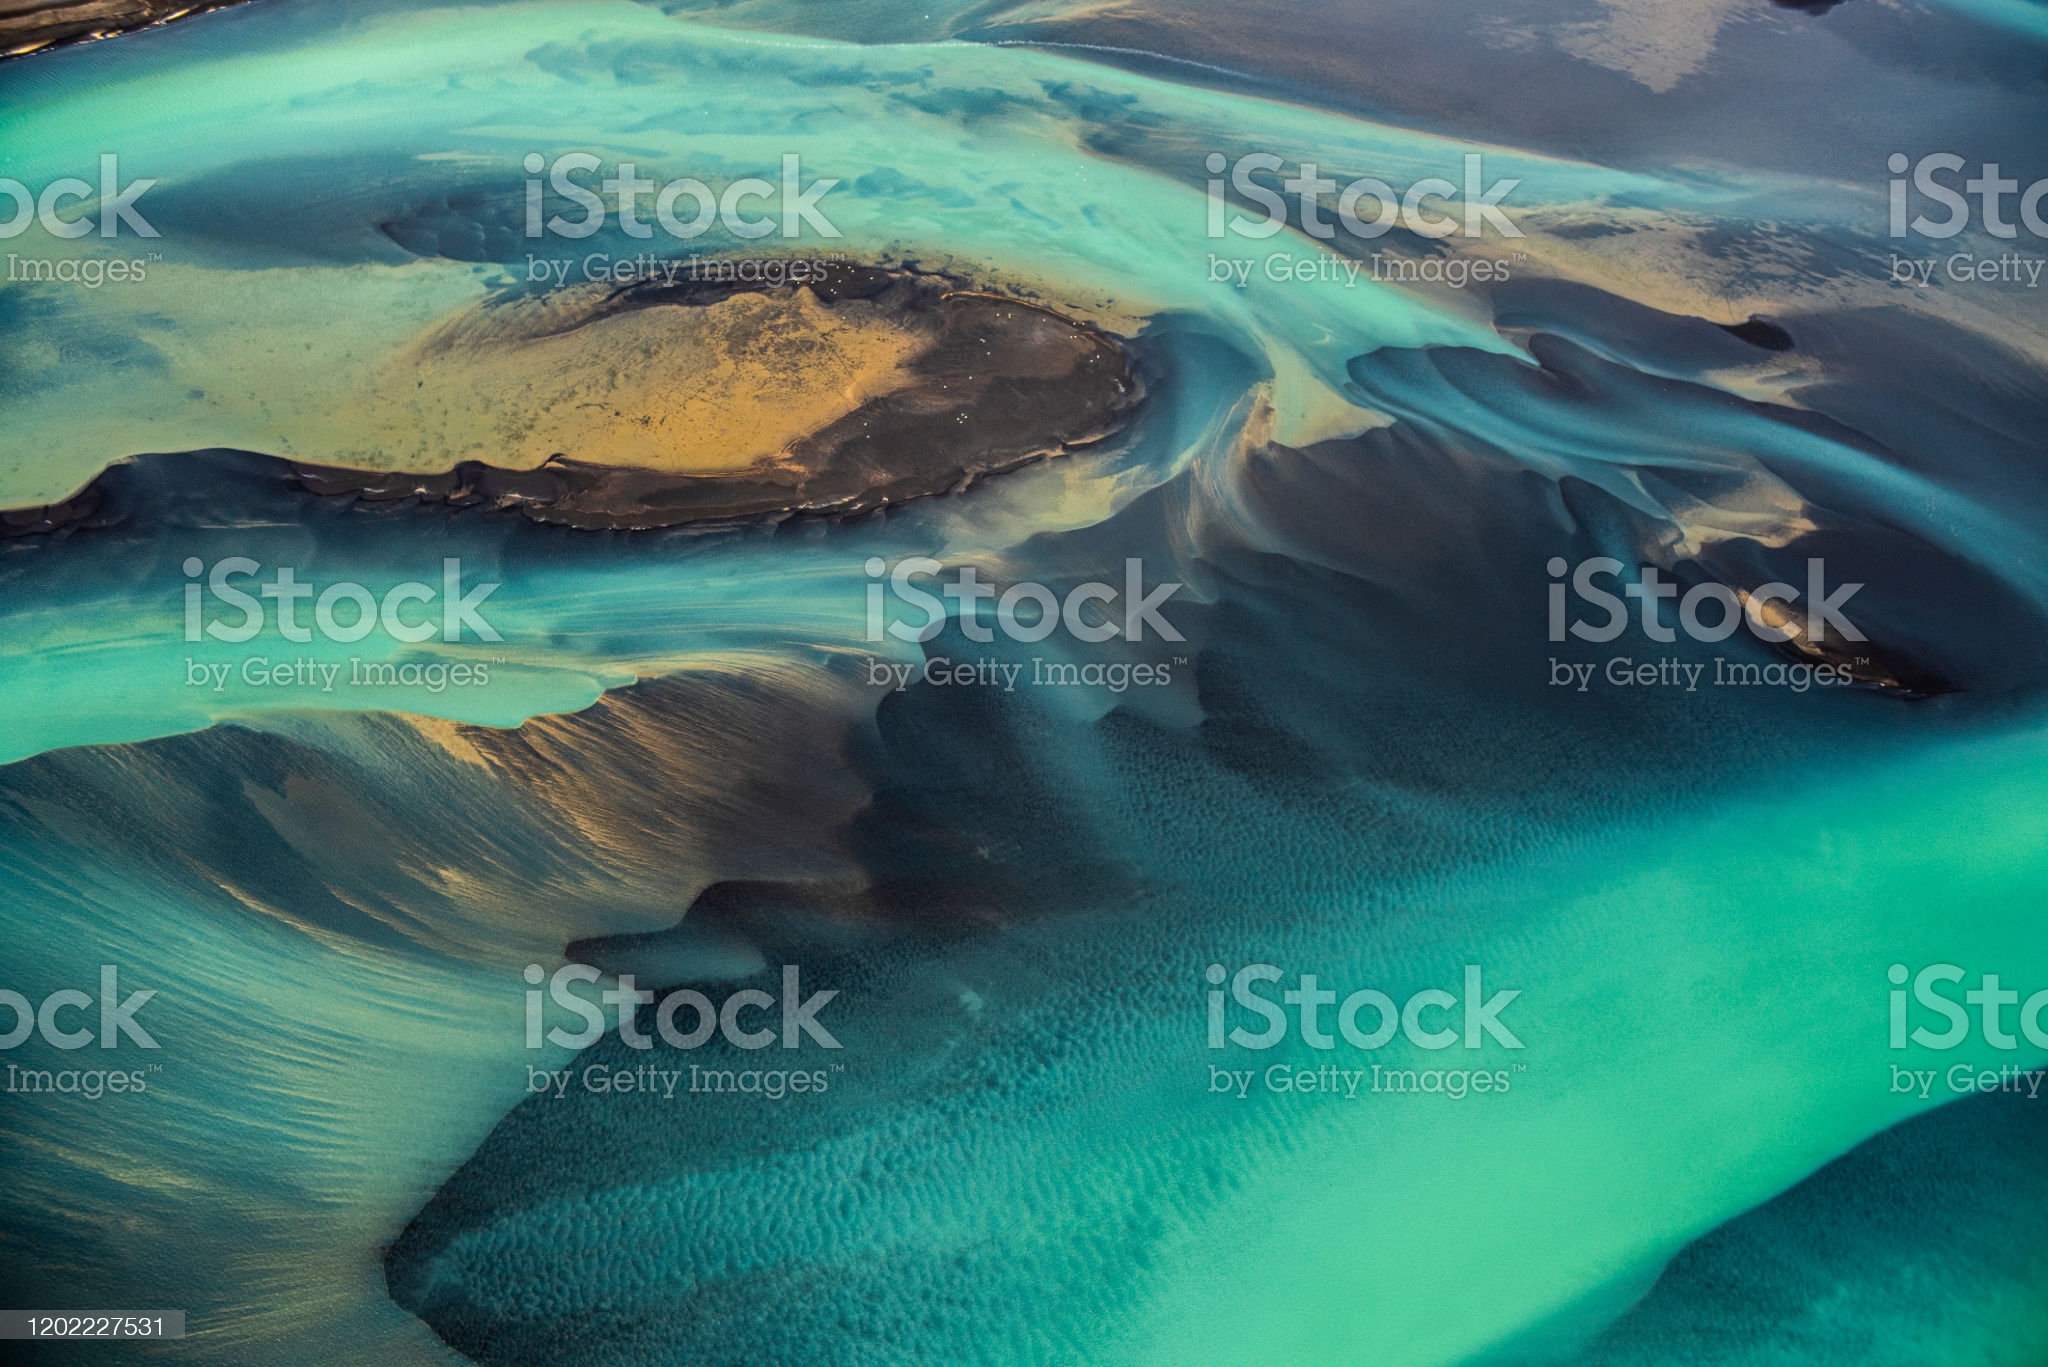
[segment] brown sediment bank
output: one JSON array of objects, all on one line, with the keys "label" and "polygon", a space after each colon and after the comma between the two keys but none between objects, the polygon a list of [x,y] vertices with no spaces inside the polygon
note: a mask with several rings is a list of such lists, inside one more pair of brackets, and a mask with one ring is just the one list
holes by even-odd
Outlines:
[{"label": "brown sediment bank", "polygon": [[[568,299],[544,296],[505,301],[453,323],[420,348],[406,392],[445,387],[504,417],[513,389],[561,444],[497,462],[472,458],[435,468],[394,469],[383,461],[276,459],[290,483],[313,494],[375,502],[408,501],[513,511],[535,521],[584,529],[641,529],[797,514],[847,515],[963,488],[979,478],[1097,443],[1121,427],[1143,389],[1117,340],[1038,305],[974,289],[959,279],[934,273],[833,263],[802,286],[687,279]],[[0,512],[0,536],[36,535],[101,518],[108,473],[56,505]],[[763,404],[764,394],[783,394],[791,404]]]}]

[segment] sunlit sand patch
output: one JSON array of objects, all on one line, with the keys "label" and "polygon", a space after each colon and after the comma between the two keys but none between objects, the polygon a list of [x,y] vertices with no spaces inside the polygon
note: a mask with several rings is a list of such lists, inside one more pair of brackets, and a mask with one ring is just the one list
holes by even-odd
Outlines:
[{"label": "sunlit sand patch", "polygon": [[609,292],[592,290],[576,301],[488,307],[439,329],[397,360],[360,421],[337,413],[330,459],[366,469],[442,470],[465,458],[525,469],[563,452],[582,462],[704,474],[740,470],[777,456],[796,441],[866,402],[915,382],[905,365],[930,347],[932,332],[861,299],[826,307],[808,287],[772,295],[745,293],[702,306],[661,303],[624,311],[601,311]]},{"label": "sunlit sand patch", "polygon": [[1605,18],[1559,40],[1559,47],[1600,66],[1624,73],[1658,94],[1668,93],[1685,77],[1699,70],[1714,54],[1720,29],[1746,7],[1738,0],[1600,0],[1607,11]]}]

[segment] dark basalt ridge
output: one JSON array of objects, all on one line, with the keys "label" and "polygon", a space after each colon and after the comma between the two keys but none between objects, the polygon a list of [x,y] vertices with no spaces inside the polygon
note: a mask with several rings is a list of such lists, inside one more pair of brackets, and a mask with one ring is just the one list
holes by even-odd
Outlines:
[{"label": "dark basalt ridge", "polygon": [[0,57],[15,57],[59,46],[111,37],[236,4],[241,0],[0,0]]}]

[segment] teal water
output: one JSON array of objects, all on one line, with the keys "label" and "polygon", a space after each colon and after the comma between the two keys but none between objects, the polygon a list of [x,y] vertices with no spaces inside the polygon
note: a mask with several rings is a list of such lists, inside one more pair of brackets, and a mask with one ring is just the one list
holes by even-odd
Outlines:
[{"label": "teal water", "polygon": [[[1897,302],[1882,282],[1883,186],[1718,163],[1626,171],[1488,144],[1488,176],[1518,176],[1524,278],[1490,293],[1212,281],[1201,158],[1260,148],[1397,183],[1456,170],[1468,143],[1235,87],[1117,69],[1069,53],[953,42],[856,43],[702,27],[630,3],[251,8],[0,69],[6,176],[40,183],[116,148],[164,232],[146,289],[5,288],[0,486],[10,504],[60,499],[121,458],[140,455],[123,518],[0,552],[0,918],[32,999],[120,963],[165,1045],[141,1105],[0,1097],[9,1278],[40,1295],[186,1305],[200,1331],[165,1356],[211,1362],[442,1362],[532,1362],[1441,1363],[1561,1359],[1596,1339],[1689,1243],[1939,1100],[1891,1092],[1886,968],[1946,961],[2048,989],[2043,925],[2041,376],[2025,306]],[[834,176],[832,253],[1018,290],[1126,337],[1148,386],[1141,417],[1106,447],[855,522],[591,535],[436,507],[368,510],[281,489],[228,450],[319,460],[362,451],[358,418],[424,333],[521,294],[520,157],[569,147],[722,182],[800,151],[806,175]],[[521,970],[588,936],[653,936],[682,919],[718,926],[729,959],[842,974],[846,1074],[804,1110],[652,1109],[529,1099],[527,1070],[633,1059],[613,1035],[582,1056],[523,1047]],[[1545,561],[1601,553],[1746,579],[1802,576],[1809,552],[1866,583],[1856,619],[1958,691],[1579,695],[1546,685]],[[1339,1098],[1212,1094],[1202,995],[1207,964],[1266,962],[1404,996],[1482,966],[1524,1041],[1502,1095]],[[1155,693],[878,690],[871,667],[982,653],[956,627],[929,648],[866,640],[866,560],[919,554],[1066,587],[1141,557],[1189,641],[1159,650],[1179,682]],[[382,592],[459,558],[503,641],[186,641],[183,561],[235,555]],[[1824,288],[1780,284],[1795,351],[1781,360],[1717,329],[1717,251],[1766,224],[1797,254],[1832,244]],[[487,687],[252,685],[254,660],[491,667]],[[1950,1062],[2040,1068],[2045,1051],[1972,1039]],[[1638,259],[1586,255],[1584,228],[1615,221],[1642,235]],[[719,920],[719,890],[739,884],[787,915]],[[1614,651],[1708,663],[1716,650],[1629,637]],[[115,250],[86,236],[35,250],[83,257]]]}]

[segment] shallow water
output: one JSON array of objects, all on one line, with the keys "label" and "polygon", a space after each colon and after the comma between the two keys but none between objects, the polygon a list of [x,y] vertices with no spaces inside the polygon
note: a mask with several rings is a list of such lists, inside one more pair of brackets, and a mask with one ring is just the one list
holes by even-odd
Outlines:
[{"label": "shallow water", "polygon": [[[761,7],[671,15],[633,4],[342,5],[251,5],[0,67],[6,176],[40,185],[116,149],[161,240],[35,237],[52,259],[150,258],[146,283],[0,288],[0,504],[56,504],[91,484],[99,511],[53,533],[0,540],[0,915],[30,1001],[117,964],[163,1045],[140,1097],[0,1096],[2,1250],[20,1300],[183,1305],[196,1329],[166,1356],[226,1362],[1382,1363],[1685,1360],[1689,1256],[1626,1320],[1674,1255],[1878,1134],[1957,1094],[1897,1092],[1886,969],[1949,962],[2035,992],[2043,981],[2044,381],[2038,292],[1896,284],[1882,170],[1687,113],[1686,39],[1601,29],[1527,68],[1626,83],[1657,115],[1631,147],[1582,136],[1564,86],[1524,131],[1309,74],[1277,86],[1275,52],[1200,9],[1218,61],[1186,71],[1149,14]],[[799,154],[841,236],[764,250],[942,271],[1106,330],[1129,352],[1144,402],[1106,442],[874,515],[587,533],[475,508],[317,497],[277,459],[435,472],[477,452],[395,444],[386,417],[431,341],[460,328],[488,359],[544,256],[630,258],[647,239],[526,239],[522,156],[568,149],[721,185]],[[829,1085],[805,1097],[593,1095],[579,1079],[666,1058],[621,1042],[526,1047],[522,968],[578,961],[719,997],[799,965],[845,1049],[799,1055]],[[1756,638],[1558,644],[1545,633],[1551,561],[1606,555],[1697,583],[1862,584],[1846,610],[1869,638],[1856,686],[1817,686]],[[1954,52],[2041,55],[2033,8],[2015,3],[1889,15],[1744,13],[1721,41],[1828,50],[1923,127],[1988,160],[2039,91],[2005,71],[1934,81],[1906,41],[1931,30]],[[1519,239],[1211,237],[1204,156],[1264,149],[1335,176],[1510,178]],[[1207,968],[1263,963],[1348,991],[1513,991],[1502,1039],[1261,1053],[1207,1048]],[[980,640],[987,613],[920,644],[873,633],[871,564],[924,555],[1000,584],[1180,586],[1144,640]],[[491,634],[221,639],[236,610],[186,592],[232,556],[315,584],[480,586]],[[2039,1333],[2021,1294],[1987,1303],[1959,1277],[1899,1312],[1899,1330],[1955,1349]],[[1499,1076],[1486,1094],[1276,1091],[1269,1078],[1320,1066]],[[1460,287],[1375,282],[1381,250],[1406,262],[1504,262],[1507,276]],[[1976,1036],[1938,1063],[2039,1070],[2048,1049]],[[1335,51],[1418,21],[1394,7],[1331,19]],[[1804,1352],[1797,1317],[1746,1325],[1757,1354]],[[681,1066],[759,1063],[716,1037]],[[1854,1252],[1785,1247],[1813,1278]],[[1721,686],[1730,667],[1775,668],[1782,686]],[[755,252],[716,229],[688,251]]]}]

